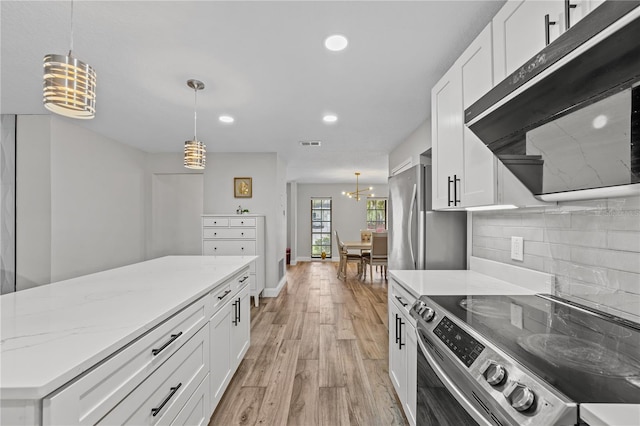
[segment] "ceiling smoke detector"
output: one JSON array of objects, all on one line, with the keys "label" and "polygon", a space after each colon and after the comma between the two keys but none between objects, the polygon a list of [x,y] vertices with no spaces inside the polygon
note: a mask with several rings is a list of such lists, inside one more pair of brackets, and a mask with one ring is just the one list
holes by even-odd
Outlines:
[{"label": "ceiling smoke detector", "polygon": [[301,141],[298,143],[302,146],[307,147],[317,147],[321,146],[321,141],[317,140],[312,140],[314,141]]}]

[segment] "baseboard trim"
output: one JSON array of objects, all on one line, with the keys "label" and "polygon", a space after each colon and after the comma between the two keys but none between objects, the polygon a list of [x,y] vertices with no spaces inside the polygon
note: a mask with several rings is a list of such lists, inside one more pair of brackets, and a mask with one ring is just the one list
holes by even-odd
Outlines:
[{"label": "baseboard trim", "polygon": [[341,258],[337,257],[333,257],[329,258],[323,260],[323,259],[307,257],[298,257],[295,262],[318,262],[322,261],[339,262]]},{"label": "baseboard trim", "polygon": [[273,297],[277,297],[287,281],[286,278],[286,274],[280,281],[277,286],[276,288],[265,288],[263,291],[263,297],[267,297],[271,298]]}]

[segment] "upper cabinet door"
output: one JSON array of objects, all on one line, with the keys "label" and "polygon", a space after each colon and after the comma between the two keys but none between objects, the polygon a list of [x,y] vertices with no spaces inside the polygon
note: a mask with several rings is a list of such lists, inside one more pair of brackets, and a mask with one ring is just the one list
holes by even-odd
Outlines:
[{"label": "upper cabinet door", "polygon": [[561,0],[546,1],[532,0],[514,0],[506,3],[493,19],[494,43],[494,80],[499,82],[523,65],[547,45],[547,41],[552,42],[564,31],[564,8],[565,2]]},{"label": "upper cabinet door", "polygon": [[455,64],[432,89],[432,191],[432,206],[434,210],[455,206],[457,186],[459,181],[462,177],[462,164],[463,154],[462,149],[463,127],[463,117],[460,67]]},{"label": "upper cabinet door", "polygon": [[[494,155],[478,137],[464,125],[463,127],[463,165],[464,175],[460,185],[461,197],[461,203],[463,207],[493,204],[495,199],[496,178],[495,178]],[[490,90],[494,84],[493,76],[492,27],[490,23],[471,44],[460,57],[457,62],[461,71],[463,110],[467,108]]]}]

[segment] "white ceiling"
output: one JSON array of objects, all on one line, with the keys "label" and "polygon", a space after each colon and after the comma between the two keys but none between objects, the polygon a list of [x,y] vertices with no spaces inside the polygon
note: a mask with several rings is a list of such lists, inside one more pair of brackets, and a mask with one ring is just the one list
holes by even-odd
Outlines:
[{"label": "white ceiling", "polygon": [[[94,120],[74,120],[78,125],[148,152],[182,152],[183,142],[193,136],[194,93],[185,83],[192,77],[203,81],[207,88],[198,94],[198,138],[206,143],[209,157],[218,152],[278,152],[287,163],[287,181],[329,183],[353,181],[353,171],[360,171],[362,182],[383,183],[388,175],[388,154],[430,115],[430,89],[492,17],[505,1],[301,1],[295,2],[251,1],[74,1],[74,56],[94,67],[98,73],[97,112]],[[47,114],[42,104],[42,57],[48,53],[66,54],[70,45],[70,1],[1,1],[1,113]],[[324,49],[323,38],[336,32],[349,37],[348,49],[338,53]],[[321,148],[303,148],[297,143],[302,140],[322,140]],[[324,124],[321,117],[330,111],[340,118],[333,126]],[[237,121],[231,125],[221,124],[216,118],[221,114],[231,114]]]}]

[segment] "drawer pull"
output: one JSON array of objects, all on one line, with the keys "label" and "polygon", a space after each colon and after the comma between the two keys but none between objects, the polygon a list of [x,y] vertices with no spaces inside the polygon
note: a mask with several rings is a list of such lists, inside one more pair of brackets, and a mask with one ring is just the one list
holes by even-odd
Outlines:
[{"label": "drawer pull", "polygon": [[178,338],[183,334],[183,332],[179,332],[179,333],[171,335],[169,341],[168,341],[158,349],[154,349],[153,348],[152,353],[155,357],[157,355]]},{"label": "drawer pull", "polygon": [[222,296],[218,296],[218,299],[221,300],[225,298],[230,292],[231,294],[231,290],[227,290]]},{"label": "drawer pull", "polygon": [[408,305],[408,303],[403,302],[402,298],[399,296],[395,296],[396,299],[400,302],[403,307],[407,307]]},{"label": "drawer pull", "polygon": [[179,383],[177,386],[170,388],[170,393],[165,400],[161,403],[159,407],[151,409],[152,415],[153,416],[155,417],[169,401],[174,395],[180,387],[181,387],[182,383]]},{"label": "drawer pull", "polygon": [[239,279],[239,283],[242,283],[246,281],[249,277],[250,276],[245,276],[241,279]]}]

